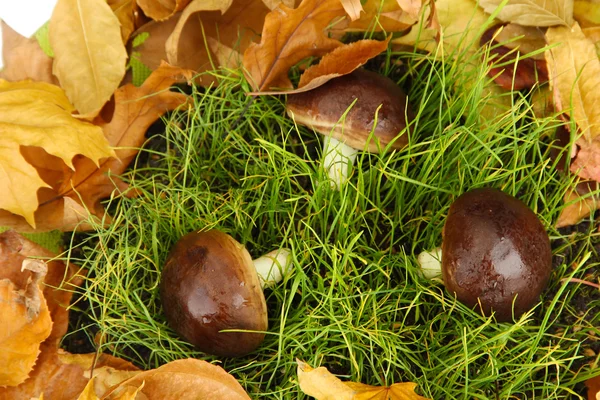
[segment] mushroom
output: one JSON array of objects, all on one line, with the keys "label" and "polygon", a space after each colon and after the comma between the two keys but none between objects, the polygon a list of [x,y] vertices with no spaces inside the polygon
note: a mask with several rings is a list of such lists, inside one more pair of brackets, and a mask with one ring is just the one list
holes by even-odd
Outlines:
[{"label": "mushroom", "polygon": [[540,295],[548,283],[552,269],[552,254],[548,235],[539,219],[523,202],[499,190],[488,188],[482,188],[463,193],[451,206],[443,230],[443,240],[441,252],[441,264],[434,261],[439,258],[439,249],[419,255],[419,261],[424,269],[424,275],[431,277],[436,268],[440,269],[444,284],[449,292],[454,293],[459,301],[472,308],[478,306],[484,315],[489,315],[494,311],[497,321],[510,321],[513,317],[517,318],[538,302]]},{"label": "mushroom", "polygon": [[[215,355],[232,357],[244,355],[251,352],[259,346],[263,340],[268,326],[266,304],[262,288],[272,285],[281,280],[291,267],[289,249],[279,249],[253,261],[245,247],[229,235],[214,229],[204,232],[192,232],[180,238],[171,250],[161,275],[160,294],[167,321],[174,330],[201,351]],[[224,330],[241,330],[254,332],[220,332]]]},{"label": "mushroom", "polygon": [[350,167],[353,163],[359,150],[378,152],[389,145],[394,149],[400,149],[408,143],[408,138],[406,133],[407,123],[413,120],[413,114],[408,104],[406,94],[391,79],[363,69],[358,69],[352,73],[329,81],[318,88],[305,92],[288,95],[286,107],[287,114],[299,124],[307,126],[325,136],[323,151],[324,158],[323,165],[329,176],[333,188],[339,189],[347,179]]}]

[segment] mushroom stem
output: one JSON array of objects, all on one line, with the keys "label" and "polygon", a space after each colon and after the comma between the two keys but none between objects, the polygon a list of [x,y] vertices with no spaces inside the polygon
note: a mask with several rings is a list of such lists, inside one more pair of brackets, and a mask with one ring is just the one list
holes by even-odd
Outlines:
[{"label": "mushroom stem", "polygon": [[350,168],[353,164],[359,151],[330,136],[325,136],[323,147],[323,165],[328,174],[332,188],[340,190],[342,184],[346,182],[348,178]]},{"label": "mushroom stem", "polygon": [[262,288],[267,288],[273,286],[282,280],[292,269],[291,257],[291,253],[289,249],[284,248],[278,249],[268,253],[254,260],[253,263],[255,268]]},{"label": "mushroom stem", "polygon": [[442,275],[441,264],[442,250],[440,246],[434,249],[429,251],[425,251],[419,254],[417,259],[420,266],[422,275],[427,279],[433,279]]}]

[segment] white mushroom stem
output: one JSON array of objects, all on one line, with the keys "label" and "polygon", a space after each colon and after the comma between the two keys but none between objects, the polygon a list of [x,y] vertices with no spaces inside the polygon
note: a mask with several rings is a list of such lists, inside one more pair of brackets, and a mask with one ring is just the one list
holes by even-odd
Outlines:
[{"label": "white mushroom stem", "polygon": [[350,169],[356,158],[358,151],[340,141],[329,136],[326,136],[324,141],[323,150],[323,165],[328,174],[332,188],[339,190],[343,184],[347,181]]},{"label": "white mushroom stem", "polygon": [[442,249],[439,247],[429,251],[425,251],[419,254],[417,259],[420,266],[422,275],[427,279],[433,279],[442,275],[441,266]]},{"label": "white mushroom stem", "polygon": [[282,281],[283,277],[287,275],[292,270],[291,253],[289,249],[282,248],[271,252],[254,260],[253,261],[262,289],[273,286]]}]

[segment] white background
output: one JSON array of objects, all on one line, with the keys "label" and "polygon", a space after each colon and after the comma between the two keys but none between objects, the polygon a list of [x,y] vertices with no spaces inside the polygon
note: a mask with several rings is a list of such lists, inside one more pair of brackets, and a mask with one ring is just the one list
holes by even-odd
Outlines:
[{"label": "white background", "polygon": [[[39,27],[49,20],[57,0],[0,0],[0,19],[2,20],[23,36],[29,37],[35,33]],[[0,38],[0,55],[2,47],[1,35]],[[2,57],[0,57],[0,69],[2,66]]]}]

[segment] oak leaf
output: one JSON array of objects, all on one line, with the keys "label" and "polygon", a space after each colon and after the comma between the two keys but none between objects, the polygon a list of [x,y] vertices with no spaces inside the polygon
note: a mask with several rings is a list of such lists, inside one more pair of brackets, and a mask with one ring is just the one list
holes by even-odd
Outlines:
[{"label": "oak leaf", "polygon": [[173,110],[187,102],[187,96],[181,93],[172,92],[168,90],[175,82],[192,79],[192,72],[177,68],[164,63],[139,87],[129,84],[118,89],[114,95],[115,106],[113,115],[108,123],[101,121],[97,121],[111,146],[115,147],[116,158],[104,159],[98,166],[88,159],[78,157],[73,163],[75,167],[63,181],[62,185],[57,190],[57,196],[49,202],[58,200],[63,197],[68,196],[81,199],[84,205],[93,211],[98,209],[100,200],[110,195],[117,188],[122,191],[126,190],[127,185],[116,176],[123,172],[136,155],[139,149],[145,140],[145,134],[150,125],[168,111]]},{"label": "oak leaf", "polygon": [[[17,386],[27,379],[40,353],[40,346],[51,333],[52,323],[46,302],[39,284],[46,272],[46,267],[42,260],[24,260],[22,276],[29,276],[29,280],[18,277],[14,280],[4,278],[0,280],[0,312],[3,321],[0,325],[0,376],[0,386]],[[3,268],[12,268],[6,261],[7,243],[2,240],[0,244],[0,256]]]},{"label": "oak leaf", "polygon": [[324,367],[314,369],[302,361],[297,360],[298,366],[298,380],[301,390],[308,395],[314,397],[318,400],[428,400],[414,392],[417,385],[411,382],[394,384],[388,387],[382,387],[367,385],[361,383],[351,382],[344,382],[337,378]]},{"label": "oak leaf", "polygon": [[[505,22],[510,22],[527,26],[538,26],[542,27],[560,25],[570,27],[573,22],[573,0],[556,0],[552,1],[544,0],[509,0],[500,11],[497,18]],[[504,0],[480,0],[479,4],[485,11],[491,14],[502,4]]]},{"label": "oak leaf", "polygon": [[58,157],[69,167],[73,167],[72,158],[79,154],[89,157],[93,164],[104,158],[113,156],[114,152],[110,148],[100,128],[72,117],[73,108],[61,89],[53,85],[40,82],[20,82],[12,83],[0,81],[0,186],[7,189],[0,200],[0,208],[23,217],[31,226],[35,227],[34,212],[38,207],[37,191],[41,188],[50,186],[41,179],[37,171],[23,156],[20,151],[22,146],[35,146],[43,148],[48,154]]},{"label": "oak leaf", "polygon": [[120,22],[105,0],[58,0],[51,18],[49,28],[50,43],[55,54],[53,70],[68,97],[79,113],[86,117],[94,118],[119,85],[125,73],[127,54],[122,40]]},{"label": "oak leaf", "polygon": [[178,12],[182,10],[189,4],[191,0],[137,0],[138,5],[140,6],[146,15],[154,20],[160,21],[168,19]]},{"label": "oak leaf", "polygon": [[58,80],[52,74],[52,58],[44,53],[37,40],[25,38],[15,31],[3,21],[0,21],[0,29],[2,32],[2,48],[3,68],[0,72],[0,79],[4,79],[10,81],[18,81],[29,79],[36,81],[57,84]]},{"label": "oak leaf", "polygon": [[334,19],[346,15],[340,0],[303,0],[299,7],[294,9],[281,5],[266,15],[260,44],[253,43],[245,51],[243,61],[247,78],[255,91],[262,91],[274,89],[293,89],[292,84],[287,75],[290,68],[301,60],[313,56],[322,56],[342,45],[340,41],[327,37],[325,29]]},{"label": "oak leaf", "polygon": [[185,359],[171,362],[156,369],[140,373],[122,382],[104,394],[103,399],[120,399],[123,394],[137,390],[149,400],[160,400],[168,398],[186,400],[203,398],[210,399],[247,400],[250,399],[236,379],[220,367],[201,360],[193,359]]},{"label": "oak leaf", "polygon": [[571,28],[557,27],[550,27],[546,34],[549,45],[556,45],[545,53],[550,75],[550,81],[554,96],[554,105],[557,110],[566,113],[577,125],[581,133],[576,142],[575,156],[570,169],[582,178],[591,180],[600,181],[600,109],[596,106],[600,101],[600,94],[597,90],[600,85],[600,63],[594,45],[583,33],[576,22]]}]

